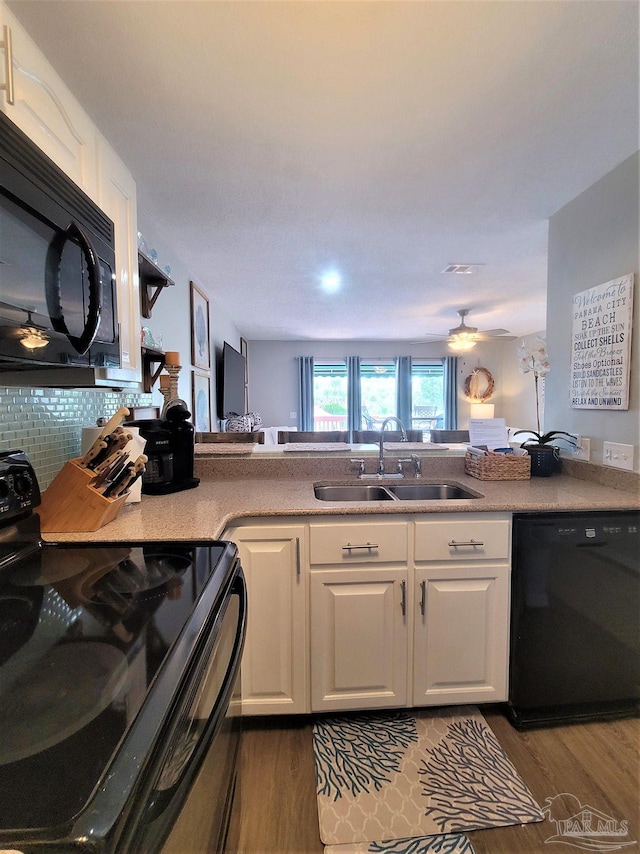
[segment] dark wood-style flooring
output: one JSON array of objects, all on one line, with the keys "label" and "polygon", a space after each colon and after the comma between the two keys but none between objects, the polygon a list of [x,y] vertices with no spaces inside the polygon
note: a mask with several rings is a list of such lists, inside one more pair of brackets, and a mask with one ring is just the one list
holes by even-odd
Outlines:
[{"label": "dark wood-style flooring", "polygon": [[[571,725],[518,733],[496,707],[481,710],[505,751],[540,805],[544,807],[546,799],[565,793],[573,794],[580,802],[616,819],[629,821],[628,835],[623,841],[636,843],[621,850],[631,852],[640,849],[640,719]],[[312,747],[312,719],[308,717],[245,719],[239,785],[240,808],[235,833],[238,854],[323,854],[323,846],[319,838]],[[547,819],[540,823],[478,831],[468,833],[477,854],[551,854],[555,851],[581,851],[561,843],[545,843],[555,832],[555,825]]]}]

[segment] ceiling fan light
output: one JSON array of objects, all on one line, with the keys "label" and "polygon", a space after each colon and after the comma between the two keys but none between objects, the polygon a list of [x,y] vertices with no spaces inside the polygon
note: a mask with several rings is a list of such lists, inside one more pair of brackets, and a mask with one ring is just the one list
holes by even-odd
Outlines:
[{"label": "ceiling fan light", "polygon": [[449,348],[457,352],[463,352],[471,350],[476,345],[476,341],[465,335],[463,336],[458,336],[448,343]]}]

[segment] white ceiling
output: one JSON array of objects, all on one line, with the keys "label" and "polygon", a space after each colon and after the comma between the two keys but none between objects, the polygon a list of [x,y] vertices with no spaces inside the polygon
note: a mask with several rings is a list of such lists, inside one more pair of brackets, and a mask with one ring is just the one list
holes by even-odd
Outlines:
[{"label": "white ceiling", "polygon": [[[547,218],[638,149],[638,3],[634,0],[449,0],[309,1],[142,0],[10,0],[9,5],[131,169],[138,184],[139,202],[195,278],[224,306],[246,339],[414,339],[458,325],[457,308],[471,308],[467,323],[482,328],[503,327],[520,336],[545,327]],[[344,280],[340,294],[329,296],[319,288],[319,276],[329,267],[339,270]],[[441,271],[452,262],[485,264],[475,275],[444,275]]]}]

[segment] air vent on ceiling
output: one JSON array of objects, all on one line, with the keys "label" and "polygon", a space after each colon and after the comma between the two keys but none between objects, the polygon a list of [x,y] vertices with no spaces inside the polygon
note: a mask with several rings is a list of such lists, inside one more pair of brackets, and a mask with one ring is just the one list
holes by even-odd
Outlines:
[{"label": "air vent on ceiling", "polygon": [[451,263],[441,272],[445,273],[466,274],[471,274],[478,271],[476,270],[485,264],[479,263],[466,264],[458,263]]}]

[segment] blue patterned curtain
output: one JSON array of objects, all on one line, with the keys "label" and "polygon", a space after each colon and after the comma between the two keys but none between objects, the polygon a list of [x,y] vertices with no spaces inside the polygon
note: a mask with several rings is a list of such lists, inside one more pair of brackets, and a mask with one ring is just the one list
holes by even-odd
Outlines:
[{"label": "blue patterned curtain", "polygon": [[443,359],[444,414],[444,422],[443,429],[452,430],[457,429],[457,370],[458,356],[448,356]]},{"label": "blue patterned curtain", "polygon": [[298,357],[298,377],[299,399],[298,428],[303,431],[310,431],[314,429],[314,396],[313,392],[314,380],[314,360],[312,356]]},{"label": "blue patterned curtain", "polygon": [[356,356],[346,356],[347,376],[348,425],[348,427],[351,439],[354,430],[360,430],[362,417],[361,404],[360,365],[360,357]]},{"label": "blue patterned curtain", "polygon": [[412,360],[410,356],[400,356],[396,358],[396,412],[397,416],[402,422],[406,429],[410,429],[412,425]]}]

